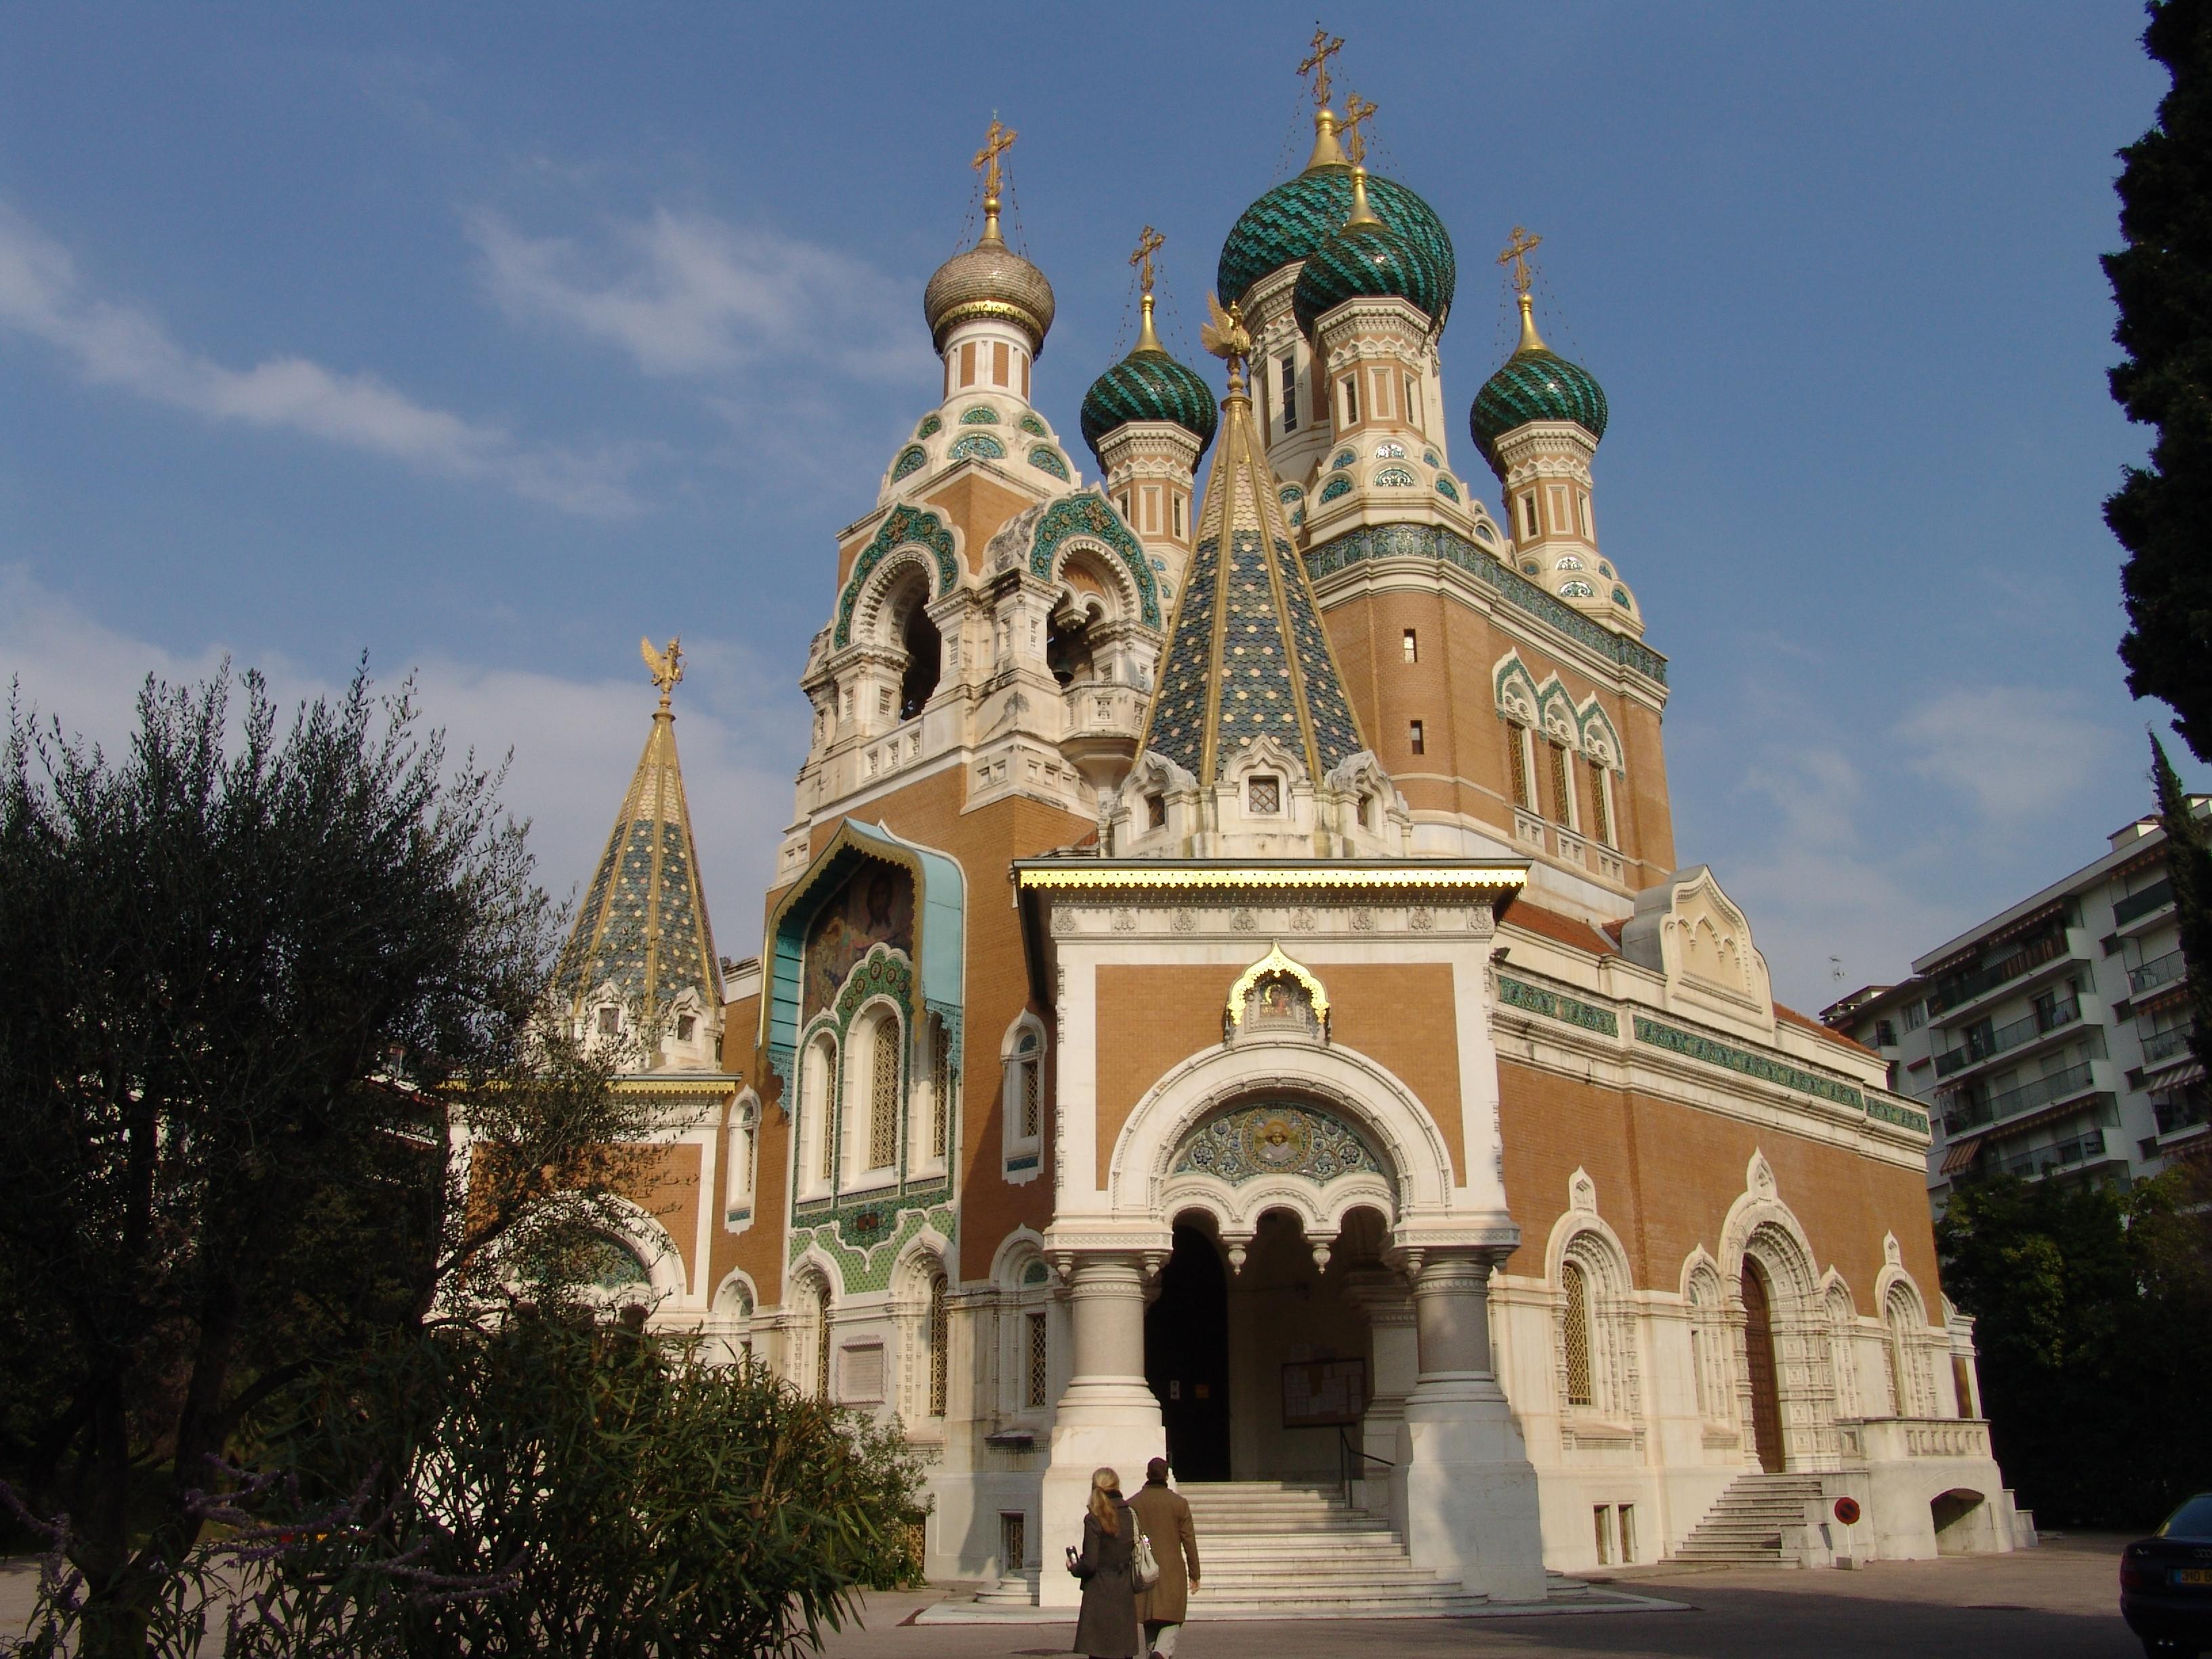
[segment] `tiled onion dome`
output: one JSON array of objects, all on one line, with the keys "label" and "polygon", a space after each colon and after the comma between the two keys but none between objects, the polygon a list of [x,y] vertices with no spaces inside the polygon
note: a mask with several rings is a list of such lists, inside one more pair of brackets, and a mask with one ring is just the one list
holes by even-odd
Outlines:
[{"label": "tiled onion dome", "polygon": [[1127,423],[1141,421],[1169,422],[1179,426],[1198,440],[1201,457],[1215,435],[1219,415],[1213,392],[1198,374],[1156,344],[1147,345],[1149,328],[1137,347],[1095,380],[1085,396],[1080,409],[1080,426],[1085,441],[1104,469],[1099,447],[1108,434]]},{"label": "tiled onion dome", "polygon": [[1300,330],[1310,339],[1320,318],[1345,301],[1357,297],[1395,297],[1407,300],[1433,320],[1441,309],[1440,283],[1432,264],[1411,242],[1381,222],[1370,220],[1350,223],[1307,257],[1293,293],[1293,313]]},{"label": "tiled onion dome", "polygon": [[[1239,302],[1263,276],[1312,255],[1345,225],[1352,209],[1352,170],[1348,165],[1314,167],[1266,193],[1240,216],[1225,242],[1217,270],[1217,291],[1224,305]],[[1370,174],[1366,185],[1371,209],[1382,222],[1427,259],[1435,275],[1437,305],[1430,314],[1439,317],[1449,309],[1455,289],[1456,264],[1449,236],[1432,209],[1411,190],[1389,179]]]},{"label": "tiled onion dome", "polygon": [[1496,470],[1495,440],[1515,428],[1537,421],[1562,421],[1579,424],[1596,441],[1602,440],[1609,412],[1602,389],[1587,370],[1552,351],[1535,333],[1528,296],[1521,297],[1522,337],[1519,349],[1481,387],[1470,410],[1470,428],[1476,447]]},{"label": "tiled onion dome", "polygon": [[938,269],[926,288],[923,304],[934,344],[941,351],[949,331],[962,321],[985,317],[1011,321],[1030,336],[1034,351],[1039,355],[1056,312],[1052,286],[1039,269],[1006,246],[1000,234],[995,210],[987,216],[984,231],[975,247],[954,256]]}]

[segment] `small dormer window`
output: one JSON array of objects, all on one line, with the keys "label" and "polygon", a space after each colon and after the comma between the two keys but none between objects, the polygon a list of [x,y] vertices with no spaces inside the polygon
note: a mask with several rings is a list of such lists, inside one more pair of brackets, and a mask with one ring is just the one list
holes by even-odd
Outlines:
[{"label": "small dormer window", "polygon": [[676,1021],[676,1037],[678,1042],[690,1042],[694,1040],[696,1025],[696,1017],[690,1013],[679,1014]]},{"label": "small dormer window", "polygon": [[612,1005],[603,1005],[597,1010],[597,1027],[599,1036],[612,1036],[619,1034],[620,1018],[618,1008]]},{"label": "small dormer window", "polygon": [[1164,827],[1166,820],[1164,796],[1158,792],[1145,796],[1148,829],[1158,830]]},{"label": "small dormer window", "polygon": [[1250,779],[1248,787],[1249,811],[1255,816],[1271,816],[1279,814],[1281,809],[1281,786],[1279,778],[1273,775],[1259,775]]}]

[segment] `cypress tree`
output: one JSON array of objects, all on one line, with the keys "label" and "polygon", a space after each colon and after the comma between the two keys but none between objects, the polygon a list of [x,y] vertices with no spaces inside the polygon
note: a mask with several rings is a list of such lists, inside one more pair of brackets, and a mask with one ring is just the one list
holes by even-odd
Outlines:
[{"label": "cypress tree", "polygon": [[2106,521],[2127,552],[2121,581],[2130,626],[2119,647],[2132,695],[2161,699],[2176,712],[2175,728],[2200,761],[2212,754],[2212,564],[2207,532],[2212,525],[2212,0],[2152,0],[2142,43],[2150,56],[2170,70],[2172,82],[2150,131],[2119,153],[2125,165],[2117,184],[2125,247],[2103,259],[2120,315],[2113,337],[2128,358],[2109,372],[2112,393],[2132,420],[2158,428],[2147,466],[2127,468],[2123,487],[2105,501]]}]

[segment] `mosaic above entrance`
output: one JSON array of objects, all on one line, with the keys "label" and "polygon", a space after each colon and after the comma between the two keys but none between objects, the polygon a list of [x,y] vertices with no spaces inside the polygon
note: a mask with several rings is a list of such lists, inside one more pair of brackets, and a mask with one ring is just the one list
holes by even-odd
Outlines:
[{"label": "mosaic above entrance", "polygon": [[1323,1184],[1344,1175],[1368,1172],[1384,1174],[1384,1163],[1358,1130],[1333,1114],[1311,1104],[1271,1102],[1243,1106],[1199,1126],[1178,1148],[1170,1165],[1170,1175],[1206,1173],[1235,1185],[1270,1176],[1298,1175]]}]

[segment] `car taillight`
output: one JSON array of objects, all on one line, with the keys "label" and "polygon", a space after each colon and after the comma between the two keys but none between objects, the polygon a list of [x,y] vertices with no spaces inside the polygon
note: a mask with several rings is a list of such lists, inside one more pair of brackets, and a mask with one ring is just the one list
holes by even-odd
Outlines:
[{"label": "car taillight", "polygon": [[2148,1589],[2161,1586],[2164,1577],[2164,1571],[2149,1560],[2132,1556],[2124,1556],[2120,1564],[2120,1585],[2123,1589]]}]

